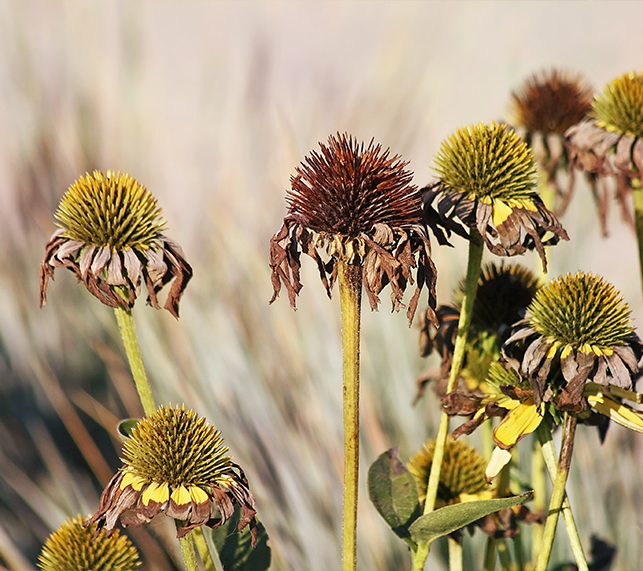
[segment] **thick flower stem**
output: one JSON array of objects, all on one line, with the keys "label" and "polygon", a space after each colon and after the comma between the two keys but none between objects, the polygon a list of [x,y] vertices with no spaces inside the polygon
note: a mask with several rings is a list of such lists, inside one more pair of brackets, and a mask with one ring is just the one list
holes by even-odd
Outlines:
[{"label": "thick flower stem", "polygon": [[635,220],[639,257],[639,262],[642,282],[640,283],[643,290],[643,187],[641,183],[641,178],[632,179],[633,196],[633,200],[635,215]]},{"label": "thick flower stem", "polygon": [[150,415],[156,411],[156,407],[143,363],[134,324],[133,318],[131,312],[122,308],[116,308],[115,312],[124,345],[137,391],[146,415]]},{"label": "thick flower stem", "polygon": [[343,519],[343,571],[354,571],[356,567],[356,543],[357,521],[359,450],[359,401],[360,341],[360,321],[362,278],[362,267],[339,260],[338,277],[342,322],[343,369],[344,456],[344,496]]},{"label": "thick flower stem", "polygon": [[192,535],[192,531],[185,536],[179,539],[180,544],[183,557],[186,567],[186,571],[199,571],[196,556]]},{"label": "thick flower stem", "polygon": [[575,416],[565,413],[565,417],[560,455],[555,479],[550,502],[548,514],[543,535],[543,540],[535,571],[546,571],[552,548],[559,514],[561,511],[565,497],[565,487],[571,463],[577,420]]},{"label": "thick flower stem", "polygon": [[[567,496],[565,495],[562,505],[562,515],[571,548],[579,571],[588,571],[588,566],[580,540],[578,532]],[[541,446],[542,456],[552,482],[556,482],[557,472],[556,453],[555,448],[551,434],[551,429],[542,422],[536,432],[539,441]],[[542,540],[537,546],[540,547]]]},{"label": "thick flower stem", "polygon": [[[468,262],[464,293],[459,320],[458,329],[446,393],[448,394],[454,390],[463,363],[468,332],[469,330],[478,283],[484,246],[481,236],[476,230],[472,230],[469,246]],[[434,510],[438,489],[440,474],[449,427],[449,416],[443,412],[441,416],[427,488],[427,493],[423,513],[428,514]],[[423,570],[429,550],[429,544],[419,545],[413,557],[413,570]]]}]

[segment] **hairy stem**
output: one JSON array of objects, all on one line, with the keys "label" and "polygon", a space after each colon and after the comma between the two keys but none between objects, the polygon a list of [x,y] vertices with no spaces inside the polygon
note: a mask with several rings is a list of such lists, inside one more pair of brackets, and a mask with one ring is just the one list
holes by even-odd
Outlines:
[{"label": "hairy stem", "polygon": [[561,450],[558,464],[558,468],[554,482],[547,518],[543,535],[543,540],[535,571],[546,571],[552,548],[559,514],[562,508],[565,497],[565,487],[571,463],[577,420],[575,416],[565,413]]},{"label": "hairy stem", "polygon": [[115,309],[115,313],[132,374],[139,397],[146,415],[154,413],[156,408],[141,356],[140,349],[131,312],[120,307]]},{"label": "hairy stem", "polygon": [[343,571],[354,571],[356,567],[356,545],[359,461],[359,391],[360,351],[360,320],[362,281],[362,267],[339,261],[338,276],[342,321],[343,375],[344,450],[344,496],[343,519]]}]

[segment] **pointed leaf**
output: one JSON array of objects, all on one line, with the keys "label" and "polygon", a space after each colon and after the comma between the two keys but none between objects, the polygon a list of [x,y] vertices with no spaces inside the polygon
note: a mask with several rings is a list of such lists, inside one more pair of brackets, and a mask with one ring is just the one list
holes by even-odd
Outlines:
[{"label": "pointed leaf", "polygon": [[239,533],[238,528],[240,510],[237,506],[233,516],[218,528],[212,531],[212,537],[224,571],[239,571],[243,570],[262,571],[268,570],[271,560],[271,549],[267,542],[269,538],[265,528],[261,522],[257,520],[257,541],[254,549],[251,544],[252,536],[248,525]]},{"label": "pointed leaf", "polygon": [[517,496],[488,500],[483,500],[461,503],[441,508],[419,518],[410,526],[409,531],[413,540],[417,543],[429,543],[440,537],[447,535],[468,525],[488,515],[509,507],[523,503],[532,497],[532,491]]},{"label": "pointed leaf", "polygon": [[368,484],[369,496],[376,509],[391,528],[400,537],[407,540],[410,536],[408,528],[421,514],[416,481],[414,477],[398,457],[398,448],[393,448],[380,455],[378,459],[370,466],[368,473]]}]

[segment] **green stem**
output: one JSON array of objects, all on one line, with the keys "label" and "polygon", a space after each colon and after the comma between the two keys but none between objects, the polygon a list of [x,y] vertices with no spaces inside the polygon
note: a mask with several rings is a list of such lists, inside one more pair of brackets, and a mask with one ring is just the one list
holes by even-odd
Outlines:
[{"label": "green stem", "polygon": [[[533,502],[533,510],[537,513],[545,511],[546,483],[544,473],[544,458],[541,446],[535,437],[532,441],[531,474],[531,484],[534,491]],[[531,561],[536,561],[538,556],[543,535],[543,525],[537,522],[533,522],[531,527],[532,549]],[[549,436],[551,441],[551,434],[545,429]],[[556,469],[554,463],[554,471]],[[563,513],[564,518],[566,513]],[[567,528],[567,521],[565,521]],[[555,476],[551,479],[554,480]]]},{"label": "green stem", "polygon": [[495,571],[496,555],[496,544],[498,540],[491,537],[490,536],[487,540],[485,552],[484,556],[483,571]]},{"label": "green stem", "polygon": [[[571,548],[579,571],[588,571],[588,566],[568,498],[565,494],[562,506],[562,515]],[[557,469],[556,452],[552,437],[550,428],[543,423],[538,428],[536,432],[541,446],[542,456],[552,482],[555,482],[558,468]],[[536,556],[532,559],[535,560]]]},{"label": "green stem", "polygon": [[[446,393],[448,394],[454,390],[464,359],[467,338],[477,289],[483,251],[483,243],[478,231],[473,231],[469,245],[469,252],[468,263],[464,294],[459,320],[458,329]],[[443,412],[441,417],[428,484],[424,510],[424,515],[434,510],[443,458],[449,425],[449,417]]]},{"label": "green stem", "polygon": [[156,408],[141,356],[140,349],[131,312],[122,308],[116,308],[115,313],[137,391],[143,407],[145,414],[149,415],[155,412]]},{"label": "green stem", "polygon": [[543,541],[535,571],[546,571],[552,548],[559,514],[562,508],[565,497],[565,487],[568,476],[571,463],[577,420],[575,416],[565,413],[561,450],[558,464],[558,468],[554,482],[548,514],[543,535]]},{"label": "green stem", "polygon": [[[452,392],[455,387],[463,363],[468,332],[470,325],[480,272],[484,243],[480,235],[476,230],[472,230],[469,245],[467,272],[463,299],[460,314],[457,334],[446,393]],[[449,427],[449,417],[442,411],[434,452],[423,513],[428,514],[434,510],[436,501],[441,469]],[[419,545],[413,557],[413,569],[423,569],[429,550],[429,545]]]},{"label": "green stem", "polygon": [[216,550],[212,551],[203,531],[203,526],[194,529],[191,533],[194,540],[194,544],[203,563],[204,571],[220,571],[221,569],[220,563]]},{"label": "green stem", "polygon": [[360,320],[362,279],[361,266],[350,264],[340,260],[338,270],[338,279],[342,320],[343,376],[344,449],[344,496],[343,519],[343,571],[354,571],[356,567],[356,543],[358,491],[359,449],[359,420]]},{"label": "green stem", "polygon": [[186,567],[186,571],[199,571],[196,556],[192,534],[190,531],[187,535],[179,539],[180,544],[183,557]]},{"label": "green stem", "polygon": [[462,538],[459,540],[453,539],[452,537],[448,537],[449,569],[449,571],[463,571],[463,555]]},{"label": "green stem", "polygon": [[643,187],[641,184],[641,179],[638,178],[631,181],[633,192],[633,200],[635,215],[635,220],[639,257],[639,262],[642,281],[642,289],[643,287]]}]

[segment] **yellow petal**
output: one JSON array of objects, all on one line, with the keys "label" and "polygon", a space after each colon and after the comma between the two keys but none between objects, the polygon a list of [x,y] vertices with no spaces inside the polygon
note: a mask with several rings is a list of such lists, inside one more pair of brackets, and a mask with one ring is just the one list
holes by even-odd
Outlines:
[{"label": "yellow petal", "polygon": [[504,202],[497,199],[493,201],[493,222],[494,226],[498,227],[511,215],[513,211],[511,207]]},{"label": "yellow petal", "polygon": [[497,447],[493,451],[489,463],[486,468],[485,473],[486,480],[491,480],[497,476],[505,465],[511,460],[511,452]]},{"label": "yellow petal", "polygon": [[171,494],[171,498],[175,503],[179,505],[183,505],[191,503],[191,498],[190,494],[188,490],[185,486],[181,485],[175,489]]},{"label": "yellow petal", "polygon": [[563,359],[569,356],[569,355],[572,351],[572,346],[570,345],[566,345],[561,353],[561,359]]},{"label": "yellow petal", "polygon": [[121,481],[120,485],[120,489],[124,489],[130,485],[135,491],[141,491],[142,487],[149,481],[130,471],[126,471]]},{"label": "yellow petal", "polygon": [[146,507],[150,501],[161,503],[167,502],[169,498],[169,487],[167,483],[159,484],[153,481],[145,490],[142,495],[142,502]]},{"label": "yellow petal", "polygon": [[521,438],[526,434],[533,432],[541,423],[543,418],[536,407],[532,398],[529,398],[509,412],[494,431],[494,438],[497,444],[510,448]]},{"label": "yellow petal", "polygon": [[207,493],[203,489],[198,486],[192,486],[189,488],[189,492],[194,502],[200,504],[209,501],[209,497]]},{"label": "yellow petal", "polygon": [[587,396],[588,403],[598,413],[608,417],[615,422],[629,429],[639,432],[643,432],[643,414],[630,408],[623,404],[606,396],[599,392],[598,394]]}]

